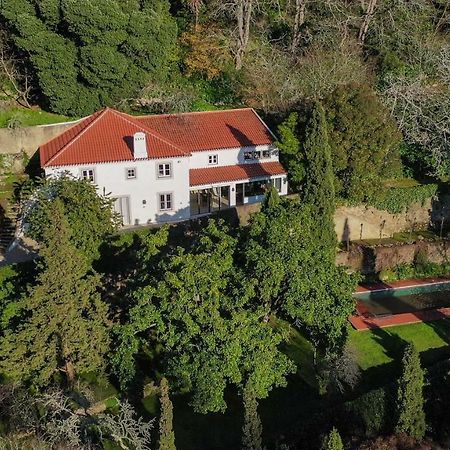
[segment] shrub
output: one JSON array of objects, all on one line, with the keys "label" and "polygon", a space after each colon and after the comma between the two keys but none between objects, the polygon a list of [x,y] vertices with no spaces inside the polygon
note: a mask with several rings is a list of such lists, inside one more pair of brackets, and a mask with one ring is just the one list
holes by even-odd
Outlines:
[{"label": "shrub", "polygon": [[379,189],[370,196],[367,201],[368,205],[372,206],[378,209],[387,211],[393,214],[398,214],[407,211],[410,206],[417,203],[422,205],[429,199],[436,195],[438,188],[438,184],[428,184],[409,187],[394,187]]}]

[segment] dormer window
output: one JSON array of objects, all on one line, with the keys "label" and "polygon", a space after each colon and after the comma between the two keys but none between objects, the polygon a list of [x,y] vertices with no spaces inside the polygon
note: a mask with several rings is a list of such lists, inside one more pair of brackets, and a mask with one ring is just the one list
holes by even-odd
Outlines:
[{"label": "dormer window", "polygon": [[158,178],[167,178],[171,177],[171,163],[161,163],[163,164],[158,164]]},{"label": "dormer window", "polygon": [[208,158],[208,164],[211,165],[217,165],[218,163],[218,155],[216,154],[212,155],[209,155]]},{"label": "dormer window", "polygon": [[81,172],[81,178],[85,180],[89,180],[90,181],[95,182],[95,173],[93,168],[84,168],[86,169],[81,169],[80,174]]}]

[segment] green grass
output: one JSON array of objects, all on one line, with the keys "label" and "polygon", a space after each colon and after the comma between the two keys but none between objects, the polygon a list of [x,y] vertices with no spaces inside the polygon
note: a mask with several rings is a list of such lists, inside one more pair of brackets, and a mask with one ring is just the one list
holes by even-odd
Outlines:
[{"label": "green grass", "polygon": [[358,356],[358,362],[362,370],[366,370],[372,367],[392,362],[397,358],[398,354],[402,349],[405,342],[413,343],[421,354],[425,364],[430,364],[434,362],[442,356],[450,355],[449,343],[450,335],[450,319],[439,320],[439,321],[392,327],[377,330],[363,331],[359,331],[352,330],[350,334],[350,344],[356,349]]},{"label": "green grass", "polygon": [[385,187],[398,188],[404,188],[413,187],[421,185],[422,184],[418,181],[414,179],[410,178],[400,178],[402,179],[397,179],[385,180],[383,183]]},{"label": "green grass", "polygon": [[65,116],[51,113],[36,109],[12,108],[7,109],[0,109],[0,128],[13,127],[22,127],[66,122],[74,119],[72,119]]}]

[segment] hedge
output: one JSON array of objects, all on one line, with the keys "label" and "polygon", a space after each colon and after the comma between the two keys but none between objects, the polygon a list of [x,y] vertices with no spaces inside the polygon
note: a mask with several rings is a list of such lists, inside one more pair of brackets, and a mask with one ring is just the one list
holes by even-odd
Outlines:
[{"label": "hedge", "polygon": [[437,195],[438,188],[438,184],[427,184],[408,187],[389,187],[379,190],[376,195],[368,199],[367,204],[381,210],[384,210],[394,214],[403,213],[413,204],[418,203],[422,205],[429,199]]}]

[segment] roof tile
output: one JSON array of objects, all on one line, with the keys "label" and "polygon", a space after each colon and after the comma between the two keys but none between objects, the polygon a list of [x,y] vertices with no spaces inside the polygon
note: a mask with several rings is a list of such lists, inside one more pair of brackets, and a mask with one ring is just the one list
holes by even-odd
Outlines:
[{"label": "roof tile", "polygon": [[266,162],[268,163],[248,164],[226,166],[222,166],[211,168],[190,169],[190,186],[210,185],[215,183],[230,182],[243,180],[247,180],[253,178],[270,176],[275,175],[282,175],[287,173],[279,162]]},{"label": "roof tile", "polygon": [[100,163],[133,160],[132,141],[134,133],[140,131],[146,133],[148,158],[161,158],[189,156],[190,152],[197,151],[269,144],[274,143],[274,137],[253,109],[244,109],[152,116],[137,117],[106,108],[84,119],[60,135],[40,147],[41,167]]}]

